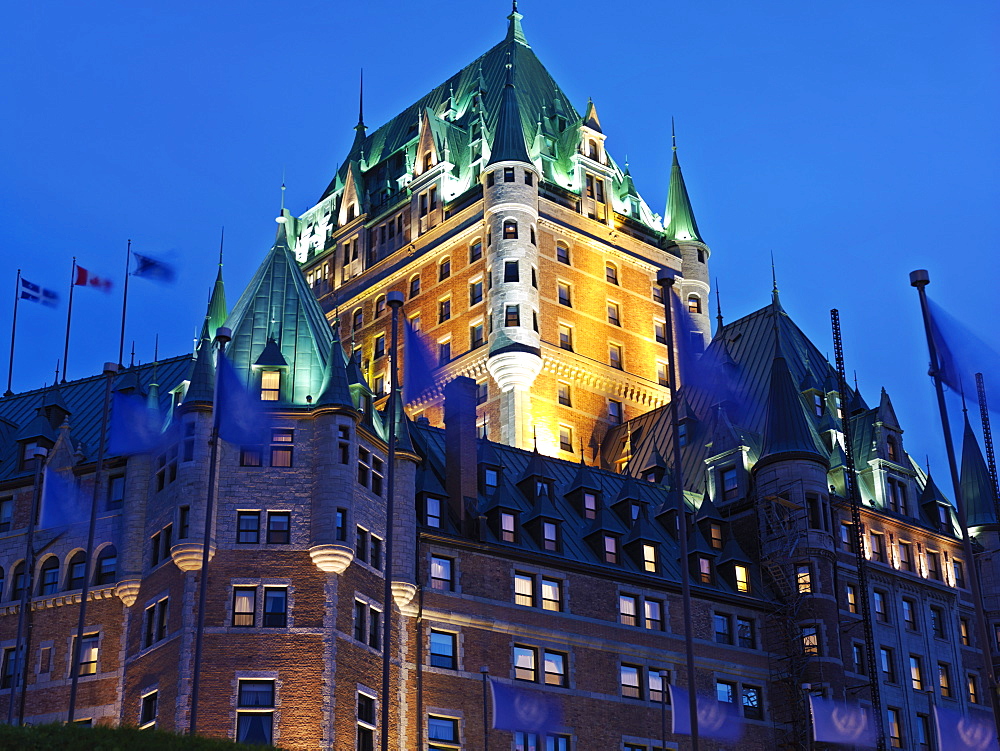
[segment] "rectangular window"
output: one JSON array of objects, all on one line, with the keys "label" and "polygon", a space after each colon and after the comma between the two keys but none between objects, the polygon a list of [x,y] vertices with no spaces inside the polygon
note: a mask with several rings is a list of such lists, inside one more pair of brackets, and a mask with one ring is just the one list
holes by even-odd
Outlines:
[{"label": "rectangular window", "polygon": [[607,316],[609,324],[621,327],[620,310],[619,303],[609,302],[607,304]]},{"label": "rectangular window", "polygon": [[532,575],[520,573],[514,573],[515,604],[531,607],[535,607],[534,582],[534,578]]},{"label": "rectangular window", "polygon": [[604,561],[610,564],[614,564],[618,563],[618,539],[613,535],[604,535]]},{"label": "rectangular window", "polygon": [[441,499],[433,497],[427,497],[425,500],[425,524],[430,527],[440,528],[442,521],[441,514],[442,512]]},{"label": "rectangular window", "polygon": [[669,670],[661,670],[650,667],[647,672],[647,679],[648,697],[649,701],[657,703],[665,703],[669,704],[669,692],[666,687],[669,684],[670,674]]},{"label": "rectangular window", "polygon": [[537,682],[537,651],[535,648],[522,646],[514,646],[514,659],[515,679],[526,681]]},{"label": "rectangular window", "polygon": [[967,690],[970,704],[980,704],[980,693],[978,676],[970,672],[967,676]]},{"label": "rectangular window", "polygon": [[274,680],[239,680],[238,687],[236,741],[242,743],[269,745],[272,741],[273,713],[275,703]]},{"label": "rectangular window", "polygon": [[732,704],[736,704],[736,684],[728,681],[716,680],[716,697],[717,701]]},{"label": "rectangular window", "polygon": [[232,625],[235,627],[250,627],[254,626],[255,619],[256,587],[234,587]]},{"label": "rectangular window", "polygon": [[478,279],[469,283],[469,305],[472,306],[481,303],[483,299],[483,283],[482,279]]},{"label": "rectangular window", "polygon": [[736,628],[737,642],[740,647],[752,649],[756,647],[754,621],[748,618],[736,616]]},{"label": "rectangular window", "polygon": [[530,732],[518,731],[514,732],[515,747],[515,751],[542,751],[539,745],[538,734]]},{"label": "rectangular window", "polygon": [[700,582],[704,584],[712,584],[714,579],[711,559],[705,556],[698,556],[698,577]]},{"label": "rectangular window", "polygon": [[519,305],[507,305],[505,308],[505,312],[504,327],[513,327],[520,326]]},{"label": "rectangular window", "polygon": [[912,688],[917,691],[924,691],[921,660],[919,656],[910,654],[909,659],[909,668]]},{"label": "rectangular window", "polygon": [[639,626],[638,612],[637,608],[638,598],[632,595],[619,594],[619,619],[622,624],[630,626]]},{"label": "rectangular window", "polygon": [[870,536],[871,560],[877,562],[885,562],[884,536],[879,533],[872,532]]},{"label": "rectangular window", "polygon": [[286,544],[290,543],[290,520],[291,516],[290,512],[275,512],[268,512],[267,519],[267,543],[272,544]]},{"label": "rectangular window", "polygon": [[943,639],[947,638],[944,613],[942,609],[935,606],[930,606],[930,616],[932,633],[935,638]]},{"label": "rectangular window", "polygon": [[432,629],[430,633],[430,664],[434,667],[450,669],[456,669],[457,663],[456,634]]},{"label": "rectangular window", "polygon": [[373,353],[373,358],[378,359],[384,357],[386,352],[385,341],[385,334],[378,334],[375,339]]},{"label": "rectangular window", "polygon": [[574,450],[572,428],[564,425],[559,425],[559,441],[561,450],[572,453]]},{"label": "rectangular window", "polygon": [[553,579],[541,578],[541,602],[543,610],[556,611],[562,611],[562,581]]},{"label": "rectangular window", "polygon": [[428,729],[429,751],[450,751],[459,749],[459,723],[458,719],[428,715],[427,727]]},{"label": "rectangular window", "polygon": [[107,507],[108,510],[116,510],[122,508],[124,496],[125,482],[124,476],[120,475],[108,478]]},{"label": "rectangular window", "polygon": [[964,570],[964,565],[961,560],[953,558],[953,563],[954,583],[957,588],[965,588],[966,584]]},{"label": "rectangular window", "polygon": [[857,591],[857,587],[852,584],[846,584],[846,592],[847,606],[850,613],[857,614],[858,612]]},{"label": "rectangular window", "polygon": [[763,720],[763,704],[761,700],[762,692],[762,688],[748,685],[743,685],[742,690],[742,701],[744,718],[759,720]]},{"label": "rectangular window", "polygon": [[359,692],[357,696],[357,751],[375,751],[376,714],[375,697]]},{"label": "rectangular window", "polygon": [[559,304],[568,307],[572,307],[571,287],[568,283],[558,282],[557,285],[557,298]]},{"label": "rectangular window", "polygon": [[947,663],[939,662],[938,665],[938,672],[940,693],[942,697],[952,697],[952,689],[951,672],[950,667]]},{"label": "rectangular window", "polygon": [[501,539],[505,542],[516,542],[516,538],[515,517],[513,513],[501,512],[500,516],[501,528]]},{"label": "rectangular window", "polygon": [[342,508],[337,508],[335,515],[335,534],[336,540],[342,542],[346,540],[347,518],[347,510]]},{"label": "rectangular window", "polygon": [[[549,551],[558,551],[559,547],[558,526],[555,522],[543,521],[542,526],[542,537],[543,549]],[[572,450],[570,449],[562,449],[565,450]]]},{"label": "rectangular window", "polygon": [[613,284],[618,285],[618,274],[617,267],[613,264],[611,262],[607,262],[605,267],[606,273],[606,282]]},{"label": "rectangular window", "polygon": [[722,613],[715,613],[713,617],[715,636],[715,642],[729,645],[733,644],[732,621],[732,616]]},{"label": "rectangular window", "polygon": [[663,630],[663,604],[659,600],[647,599],[644,602],[644,624],[646,629],[653,630]]},{"label": "rectangular window", "polygon": [[470,264],[482,259],[482,242],[478,240],[470,246],[469,255],[469,260]]},{"label": "rectangular window", "polygon": [[734,570],[735,572],[735,578],[738,592],[745,593],[750,592],[749,571],[747,566],[740,564],[735,564]]},{"label": "rectangular window", "polygon": [[610,399],[608,401],[608,415],[609,421],[613,424],[620,424],[624,421],[623,406],[621,401]]},{"label": "rectangular window", "polygon": [[476,384],[476,399],[477,405],[483,404],[487,402],[489,397],[489,390],[488,381],[484,380]]},{"label": "rectangular window", "polygon": [[238,511],[237,543],[244,544],[255,544],[259,543],[260,524],[260,511]]},{"label": "rectangular window", "polygon": [[264,587],[264,602],[263,627],[269,627],[284,628],[287,624],[287,589],[283,587]]},{"label": "rectangular window", "polygon": [[818,626],[802,626],[801,635],[803,650],[806,655],[820,655]]},{"label": "rectangular window", "polygon": [[642,690],[640,677],[641,673],[641,667],[632,665],[622,664],[620,667],[620,679],[621,693],[623,697],[641,699],[642,697]]},{"label": "rectangular window", "polygon": [[513,167],[504,167],[504,182],[510,183],[515,181],[515,172]]},{"label": "rectangular window", "polygon": [[852,643],[852,654],[853,668],[854,672],[863,675],[867,675],[867,660],[864,645],[857,643]]},{"label": "rectangular window", "polygon": [[377,570],[382,570],[383,562],[383,539],[373,534],[371,536],[370,561],[370,565]]},{"label": "rectangular window", "polygon": [[506,283],[519,281],[519,262],[515,260],[513,261],[505,261],[504,266],[504,282]]},{"label": "rectangular window", "polygon": [[647,544],[642,544],[642,553],[643,567],[644,571],[655,573],[657,570],[657,553],[655,545]]},{"label": "rectangular window", "polygon": [[901,570],[912,572],[914,569],[913,560],[912,546],[910,543],[900,542],[898,546],[899,564]]},{"label": "rectangular window", "polygon": [[891,707],[887,709],[888,728],[887,729],[891,748],[903,748],[903,735],[901,715],[900,710]]},{"label": "rectangular window", "polygon": [[876,621],[886,623],[889,623],[888,612],[886,605],[886,597],[884,593],[878,590],[873,590],[873,598]]},{"label": "rectangular window", "polygon": [[934,580],[941,581],[941,575],[940,556],[939,552],[927,550],[926,555],[927,577]]},{"label": "rectangular window", "polygon": [[799,564],[796,568],[796,576],[797,589],[800,594],[812,593],[811,571],[809,565],[805,564]]},{"label": "rectangular window", "polygon": [[896,679],[894,658],[892,649],[885,647],[880,647],[880,668],[884,682],[889,683],[895,683]]},{"label": "rectangular window", "polygon": [[656,364],[657,376],[657,381],[660,386],[669,386],[669,378],[668,367],[666,363],[658,361]]},{"label": "rectangular window", "polygon": [[450,298],[445,298],[447,299],[440,300],[438,304],[439,318],[439,324],[450,320],[451,314],[451,302]]},{"label": "rectangular window", "polygon": [[571,326],[560,324],[558,330],[560,348],[569,351],[573,351],[573,331]]},{"label": "rectangular window", "polygon": [[965,617],[959,617],[959,629],[960,641],[963,646],[971,646],[971,642],[970,625],[969,620]]},{"label": "rectangular window", "polygon": [[563,687],[567,685],[567,677],[566,668],[567,656],[563,653],[545,650],[543,654],[543,661],[544,683],[547,685]]},{"label": "rectangular window", "polygon": [[853,524],[848,522],[842,522],[840,526],[840,535],[841,547],[848,552],[853,552],[855,548],[855,536]]},{"label": "rectangular window", "polygon": [[13,500],[8,498],[0,500],[0,532],[9,532],[12,526],[13,508]]},{"label": "rectangular window", "polygon": [[593,519],[596,517],[597,503],[597,498],[594,493],[584,492],[583,497],[584,516],[588,519]]},{"label": "rectangular window", "polygon": [[431,588],[440,591],[451,591],[453,588],[453,560],[449,558],[437,556],[431,556]]},{"label": "rectangular window", "polygon": [[915,602],[908,598],[901,598],[901,606],[904,624],[907,629],[912,630],[917,630],[915,611]]},{"label": "rectangular window", "polygon": [[155,727],[157,717],[158,691],[153,691],[146,694],[141,697],[139,724],[139,728],[144,728]]},{"label": "rectangular window", "polygon": [[475,349],[484,345],[485,343],[484,327],[482,322],[479,322],[470,326],[470,349]]},{"label": "rectangular window", "polygon": [[99,648],[99,634],[88,634],[83,637],[80,647],[79,664],[78,676],[93,675],[97,673]]},{"label": "rectangular window", "polygon": [[272,371],[262,371],[261,376],[261,385],[260,398],[264,401],[278,401],[280,396],[280,371],[270,370]]},{"label": "rectangular window", "polygon": [[439,281],[443,281],[449,278],[451,270],[450,267],[450,258],[444,258],[439,264]]},{"label": "rectangular window", "polygon": [[729,500],[739,497],[738,475],[735,467],[729,467],[721,470],[721,481],[723,492],[723,500]]},{"label": "rectangular window", "polygon": [[556,258],[558,262],[568,265],[570,265],[570,255],[569,248],[561,243],[557,243],[556,248]]},{"label": "rectangular window", "polygon": [[623,349],[621,345],[614,344],[610,344],[608,352],[609,361],[609,365],[613,368],[621,370],[623,369]]}]

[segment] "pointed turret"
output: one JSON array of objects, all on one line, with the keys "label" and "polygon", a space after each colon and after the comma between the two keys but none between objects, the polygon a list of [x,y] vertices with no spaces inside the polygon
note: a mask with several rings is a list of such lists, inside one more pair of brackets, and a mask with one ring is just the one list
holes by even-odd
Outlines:
[{"label": "pointed turret", "polygon": [[674,146],[667,201],[663,224],[666,237],[675,242],[686,242],[691,241],[702,242],[695,219],[677,155],[676,146]]},{"label": "pointed turret", "polygon": [[491,149],[491,155],[487,166],[503,162],[519,162],[531,164],[525,142],[524,127],[518,102],[514,82],[514,67],[515,63],[514,48],[512,48],[507,64],[506,82],[501,98]]},{"label": "pointed turret", "polygon": [[222,272],[222,254],[220,248],[220,253],[219,266],[217,276],[209,301],[207,319],[207,323],[210,337],[214,337],[217,329],[225,325],[228,314],[225,291]]},{"label": "pointed turret", "polygon": [[337,333],[336,325],[333,329],[334,335],[324,377],[324,383],[322,391],[315,403],[317,407],[323,406],[342,407],[354,410],[354,404],[350,392],[347,364]]},{"label": "pointed turret", "polygon": [[204,403],[209,403],[213,402],[215,373],[215,363],[211,340],[203,336],[198,347],[194,361],[191,366],[188,388],[183,400],[183,404]]},{"label": "pointed turret", "polygon": [[592,100],[588,99],[588,105],[583,120],[583,125],[596,131],[599,133],[603,133],[595,105]]},{"label": "pointed turret", "polygon": [[235,369],[251,389],[259,387],[262,371],[275,369],[279,372],[279,401],[303,406],[322,392],[331,351],[332,334],[324,313],[308,285],[291,251],[295,233],[294,218],[283,211],[273,245],[231,313],[227,322],[232,330],[232,341],[227,351]]},{"label": "pointed turret", "polygon": [[960,485],[967,516],[967,525],[971,528],[997,524],[996,508],[994,503],[995,497],[995,488],[975,434],[966,413],[964,417],[964,431],[961,464]]},{"label": "pointed turret", "polygon": [[821,448],[821,443],[811,423],[806,416],[801,397],[778,344],[772,365],[761,459],[786,454],[811,455],[821,460],[826,460]]}]

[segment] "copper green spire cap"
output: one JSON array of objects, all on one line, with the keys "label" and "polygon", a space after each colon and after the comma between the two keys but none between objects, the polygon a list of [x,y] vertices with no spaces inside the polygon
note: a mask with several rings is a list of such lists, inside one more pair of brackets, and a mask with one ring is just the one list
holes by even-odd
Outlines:
[{"label": "copper green spire cap", "polygon": [[994,486],[978,442],[970,423],[966,412],[964,419],[964,430],[960,478],[960,486],[967,517],[967,524],[970,528],[998,524],[994,504]]},{"label": "copper green spire cap", "polygon": [[196,355],[191,367],[189,378],[189,386],[183,400],[184,404],[213,401],[215,373],[214,355],[210,339],[203,336],[198,347]]},{"label": "copper green spire cap", "polygon": [[699,233],[677,155],[675,136],[672,131],[672,144],[673,156],[664,221],[664,231],[668,238],[676,242],[692,241],[703,242]]},{"label": "copper green spire cap", "polygon": [[517,42],[527,47],[530,47],[527,42],[521,24],[521,20],[524,16],[518,12],[516,0],[514,0],[512,8],[512,13],[507,17],[509,22],[506,41],[511,42]]},{"label": "copper green spire cap", "polygon": [[491,154],[488,166],[501,162],[521,162],[531,164],[524,139],[524,128],[514,84],[514,48],[508,52],[506,82],[501,97],[496,126],[493,138]]},{"label": "copper green spire cap", "polygon": [[216,330],[224,325],[228,315],[222,271],[222,248],[220,242],[219,265],[217,276],[213,290],[211,294],[208,307],[207,322],[210,335],[213,336]]}]

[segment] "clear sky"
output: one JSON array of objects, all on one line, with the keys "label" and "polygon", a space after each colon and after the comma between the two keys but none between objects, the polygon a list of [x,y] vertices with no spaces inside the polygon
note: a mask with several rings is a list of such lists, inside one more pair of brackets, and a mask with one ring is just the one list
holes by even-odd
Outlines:
[{"label": "clear sky", "polygon": [[[615,3],[521,0],[525,34],[539,57],[581,111],[592,96],[616,160],[628,159],[637,187],[652,208],[662,213],[668,176],[670,116],[676,117],[680,158],[702,235],[713,250],[711,269],[721,288],[724,315],[732,320],[768,302],[773,251],[783,306],[823,351],[830,351],[829,308],[841,309],[848,369],[857,369],[862,393],[874,403],[883,384],[890,390],[911,454],[940,456],[936,424],[915,292],[908,286],[907,272],[923,266],[932,274],[930,293],[996,345],[1000,172],[1000,6],[992,0],[802,3],[784,1]],[[365,67],[366,124],[376,127],[503,38],[510,5],[502,0],[415,2],[175,2],[167,4],[36,0],[11,13],[0,56],[5,81],[0,129],[0,214],[5,228],[0,265],[0,360],[6,369],[14,272],[66,295],[72,255],[89,270],[115,278],[114,295],[77,288],[69,378],[93,374],[117,354],[125,246],[174,261],[182,274],[173,287],[133,278],[126,350],[134,339],[137,360],[151,361],[157,333],[163,357],[190,351],[214,275],[221,226],[226,226],[225,278],[232,305],[272,242],[283,171],[288,208],[300,214],[317,200],[350,146],[357,115],[357,71]],[[16,392],[48,383],[62,354],[65,313],[22,303],[14,375]]]}]

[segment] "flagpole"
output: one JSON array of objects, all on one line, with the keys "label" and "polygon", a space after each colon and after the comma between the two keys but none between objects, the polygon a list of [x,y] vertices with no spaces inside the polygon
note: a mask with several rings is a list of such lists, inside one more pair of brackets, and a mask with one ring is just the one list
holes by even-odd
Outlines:
[{"label": "flagpole", "polygon": [[[203,637],[207,599],[207,572],[210,556],[210,547],[215,499],[215,491],[219,446],[219,430],[221,415],[219,400],[219,365],[217,361],[213,394],[213,421],[210,439],[210,458],[201,568],[199,574],[199,604],[196,625],[196,639],[192,681],[189,735],[196,735],[201,666],[203,647]],[[223,349],[231,338],[231,330],[225,327],[221,327],[216,330],[215,340],[218,346],[219,357],[223,357]]]},{"label": "flagpole", "polygon": [[489,751],[489,726],[487,722],[488,704],[487,689],[489,678],[489,671],[487,666],[483,666],[480,671],[482,675],[483,685],[483,731],[484,751]]},{"label": "flagpole", "polygon": [[[19,702],[20,708],[18,724],[23,724],[24,701],[23,696],[26,690],[27,668],[27,645],[20,644],[28,627],[27,621],[32,585],[32,574],[34,566],[33,541],[40,500],[41,471],[47,451],[43,448],[36,446],[34,455],[35,469],[31,511],[26,534],[26,548],[22,581],[22,591],[19,605],[17,629],[15,643],[15,683],[11,690],[8,711],[8,724],[13,724],[15,691],[18,691],[21,698]],[[16,586],[16,573],[13,581]]]},{"label": "flagpole", "polygon": [[119,351],[118,362],[119,368],[123,367],[123,356],[125,333],[126,316],[128,293],[130,264],[131,250],[131,239],[127,240],[127,254],[123,297]]},{"label": "flagpole", "polygon": [[9,396],[13,395],[12,387],[12,372],[13,368],[15,340],[18,303],[20,297],[21,277],[21,270],[18,268],[16,278],[15,293],[13,309],[11,339],[9,365],[8,372],[7,389],[4,396]]},{"label": "flagpole", "polygon": [[400,309],[403,303],[403,295],[398,292],[390,292],[387,296],[387,301],[391,309],[391,340],[390,397],[388,401],[388,414],[389,428],[387,469],[386,529],[384,578],[383,634],[382,641],[383,653],[381,697],[381,750],[389,751],[389,739],[390,701],[389,702],[392,622],[393,614],[392,579],[393,565],[395,469],[396,437],[396,408],[398,384],[398,323]]},{"label": "flagpole", "polygon": [[660,670],[659,673],[661,680],[661,748],[666,751],[666,713],[665,709],[667,701],[667,688],[669,672],[665,670]]},{"label": "flagpole", "polygon": [[66,378],[71,321],[76,274],[76,258],[74,255],[72,263],[70,286],[68,301],[68,307],[66,328],[63,363],[61,383],[66,383]]},{"label": "flagpole", "polygon": [[113,379],[118,370],[116,363],[106,362],[103,371],[106,381],[97,461],[95,471],[84,563],[84,578],[81,591],[81,598],[76,635],[73,645],[71,667],[71,683],[67,721],[68,725],[73,723],[77,696],[81,650],[86,622],[87,604],[92,576],[96,576],[97,571],[90,573],[93,551],[105,454]]},{"label": "flagpole", "polygon": [[683,624],[685,635],[686,664],[692,751],[699,751],[699,742],[694,653],[692,636],[693,632],[688,549],[688,523],[684,497],[684,489],[678,415],[678,369],[679,365],[674,346],[674,327],[672,306],[674,297],[674,278],[664,272],[657,281],[663,291],[666,343],[669,360],[668,378],[672,418],[672,430],[674,475],[673,479],[681,571],[680,575],[683,607]]},{"label": "flagpole", "polygon": [[934,383],[949,467],[962,537],[962,547],[969,574],[969,584],[976,615],[977,627],[992,706],[995,726],[1000,734],[1000,705],[998,701],[993,660],[993,650],[986,623],[978,572],[967,524],[966,510],[957,467],[955,452],[940,374],[937,348],[932,331],[925,287],[930,283],[928,271],[917,270],[910,273],[910,283],[918,292],[930,359],[930,374]]}]

